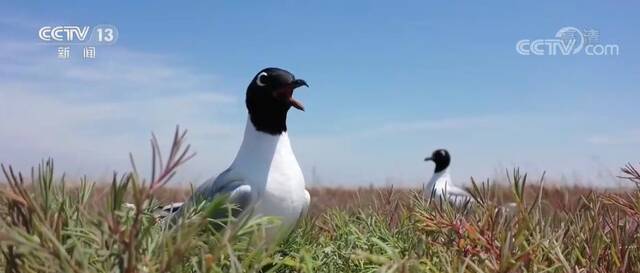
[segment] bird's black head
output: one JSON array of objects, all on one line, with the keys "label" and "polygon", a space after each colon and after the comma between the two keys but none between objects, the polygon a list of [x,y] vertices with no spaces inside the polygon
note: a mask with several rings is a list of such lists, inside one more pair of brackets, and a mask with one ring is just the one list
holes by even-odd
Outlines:
[{"label": "bird's black head", "polygon": [[435,164],[435,168],[434,172],[436,173],[444,170],[449,166],[451,159],[449,152],[445,149],[439,149],[434,151],[430,157],[425,158],[425,161],[433,161]]},{"label": "bird's black head", "polygon": [[287,130],[286,123],[287,112],[292,106],[300,110],[304,111],[303,105],[292,97],[293,90],[301,86],[309,86],[303,79],[296,79],[294,75],[287,71],[279,68],[265,68],[258,73],[252,80],[247,89],[246,96],[246,104],[252,124],[260,131],[275,135],[281,134]]}]

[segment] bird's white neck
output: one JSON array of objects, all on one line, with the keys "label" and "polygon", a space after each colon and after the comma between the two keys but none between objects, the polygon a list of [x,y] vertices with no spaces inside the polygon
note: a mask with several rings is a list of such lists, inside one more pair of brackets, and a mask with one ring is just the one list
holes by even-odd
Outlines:
[{"label": "bird's white neck", "polygon": [[269,167],[269,166],[276,156],[289,156],[293,157],[293,153],[287,132],[276,135],[265,133],[257,130],[249,118],[246,125],[246,126],[243,140],[232,166],[249,166],[260,169]]},{"label": "bird's white neck", "polygon": [[449,173],[448,168],[445,168],[445,169],[439,172],[434,173],[431,179],[425,186],[425,190],[430,191],[434,190],[435,189],[439,189],[446,188],[447,185],[446,185],[449,180],[450,176]]}]

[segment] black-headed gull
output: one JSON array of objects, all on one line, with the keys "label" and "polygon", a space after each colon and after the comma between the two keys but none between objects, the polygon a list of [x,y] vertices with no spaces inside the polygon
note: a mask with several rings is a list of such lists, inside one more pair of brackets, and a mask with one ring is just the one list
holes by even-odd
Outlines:
[{"label": "black-headed gull", "polygon": [[434,151],[430,157],[425,158],[425,161],[433,161],[435,164],[434,174],[428,183],[424,184],[423,191],[425,198],[430,199],[434,198],[436,200],[446,200],[455,206],[462,206],[467,203],[474,201],[470,194],[465,190],[454,185],[449,172],[449,166],[451,161],[451,157],[449,153],[446,149],[439,149]]},{"label": "black-headed gull", "polygon": [[236,204],[242,212],[251,211],[252,215],[276,217],[280,220],[280,234],[284,234],[294,226],[301,216],[306,213],[311,198],[305,187],[304,177],[290,143],[286,121],[288,111],[292,107],[304,111],[303,105],[292,97],[293,91],[300,86],[308,86],[304,80],[298,79],[288,71],[277,68],[266,68],[257,73],[253,78],[246,91],[246,104],[248,116],[243,140],[235,159],[227,170],[201,184],[187,203],[200,200],[210,200],[219,195],[228,195],[230,201]]}]

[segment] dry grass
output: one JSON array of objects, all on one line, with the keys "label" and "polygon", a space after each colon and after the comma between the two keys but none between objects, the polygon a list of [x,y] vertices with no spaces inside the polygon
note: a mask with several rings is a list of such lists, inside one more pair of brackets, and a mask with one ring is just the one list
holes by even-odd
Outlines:
[{"label": "dry grass", "polygon": [[[314,187],[309,189],[312,199],[309,213],[311,217],[319,216],[331,209],[336,209],[350,213],[374,208],[382,200],[386,200],[390,198],[404,206],[410,206],[412,193],[421,191],[421,189],[368,186],[370,187],[341,188],[337,187]],[[624,190],[606,190],[575,186],[555,186],[542,187],[542,197],[545,204],[551,208],[568,212],[575,211],[579,206],[582,199],[593,194],[597,195],[612,194],[623,196],[628,192]],[[160,190],[155,196],[161,203],[180,202],[186,200],[191,194],[191,190],[187,188],[168,187]],[[508,185],[496,186],[496,202],[501,204],[515,201],[512,190]],[[540,188],[534,184],[525,188],[525,197],[530,200],[539,194]],[[99,191],[108,191],[108,187],[100,187]]]},{"label": "dry grass", "polygon": [[[419,189],[369,186],[369,187],[342,188],[336,187],[314,187],[309,189],[312,199],[309,211],[309,215],[314,218],[332,209],[337,209],[349,213],[355,213],[359,211],[375,209],[382,200],[392,201],[406,207],[410,206],[412,194],[420,191]],[[542,187],[543,202],[550,208],[569,212],[574,211],[578,208],[581,200],[591,195],[613,194],[624,197],[625,191],[621,190],[617,191],[596,189],[576,186],[565,187],[561,186]],[[191,194],[191,189],[183,187],[162,187],[154,195],[159,204],[185,201]],[[90,202],[92,208],[101,208],[108,198],[110,187],[106,182],[97,184],[94,195]],[[510,186],[503,185],[495,187],[496,201],[501,204],[515,201]],[[539,186],[527,186],[525,190],[526,198],[532,200],[540,191]],[[71,192],[76,191],[78,187],[73,185],[68,187]],[[131,203],[132,197],[128,196],[126,200]],[[1,185],[7,183],[0,180]]]}]

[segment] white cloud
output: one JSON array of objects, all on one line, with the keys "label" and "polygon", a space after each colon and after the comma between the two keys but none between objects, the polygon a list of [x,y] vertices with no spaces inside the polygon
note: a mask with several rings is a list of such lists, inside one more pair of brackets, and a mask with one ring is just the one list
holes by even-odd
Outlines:
[{"label": "white cloud", "polygon": [[[204,165],[228,160],[227,154],[203,153],[201,151],[226,150],[233,145],[243,123],[236,118],[243,112],[241,100],[218,88],[220,81],[215,75],[198,72],[169,57],[138,52],[116,47],[99,48],[97,59],[91,61],[75,60],[65,61],[56,59],[56,47],[19,41],[3,41],[0,45],[0,114],[0,162],[15,165],[23,170],[36,163],[42,158],[53,156],[62,170],[77,174],[107,173],[112,169],[126,170],[128,166],[128,151],[146,159],[150,132],[156,131],[161,139],[170,136],[175,125],[179,124],[191,132],[189,140],[200,153],[200,163],[191,163],[193,170]],[[205,175],[215,175],[216,169]]]}]

